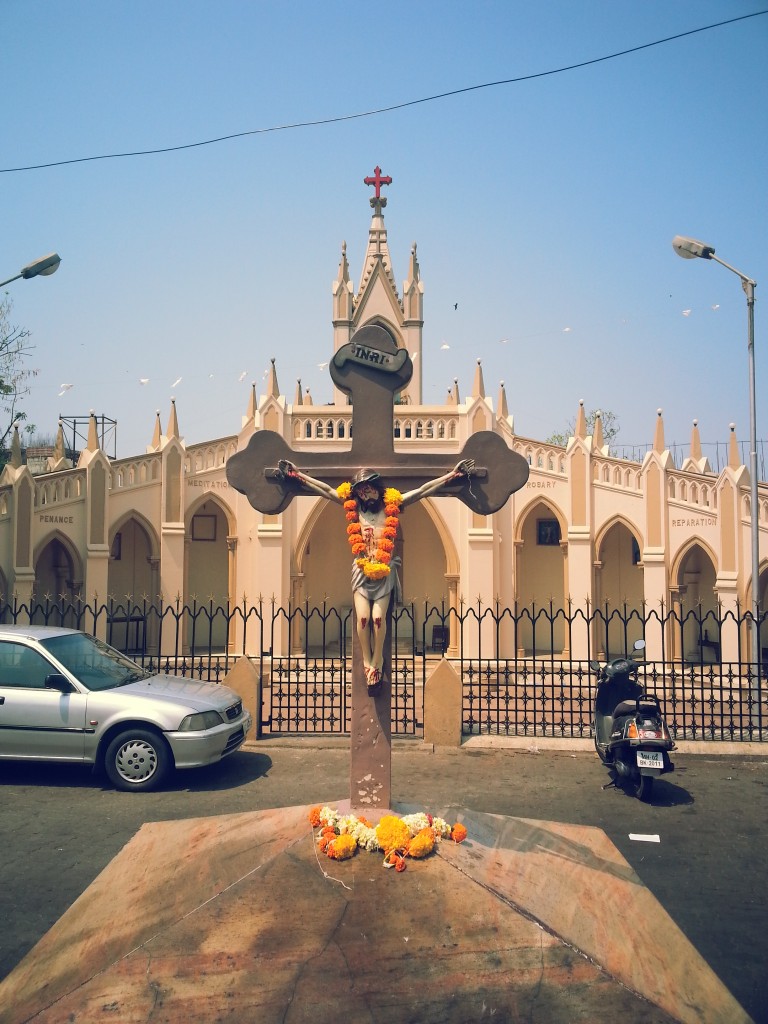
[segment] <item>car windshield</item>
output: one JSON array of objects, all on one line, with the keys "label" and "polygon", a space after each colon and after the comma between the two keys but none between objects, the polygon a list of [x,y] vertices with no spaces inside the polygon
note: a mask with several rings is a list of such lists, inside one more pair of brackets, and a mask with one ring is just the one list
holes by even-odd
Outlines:
[{"label": "car windshield", "polygon": [[71,633],[42,640],[40,644],[90,690],[94,691],[114,688],[146,678],[150,675],[139,666],[121,653],[98,639],[84,633]]}]

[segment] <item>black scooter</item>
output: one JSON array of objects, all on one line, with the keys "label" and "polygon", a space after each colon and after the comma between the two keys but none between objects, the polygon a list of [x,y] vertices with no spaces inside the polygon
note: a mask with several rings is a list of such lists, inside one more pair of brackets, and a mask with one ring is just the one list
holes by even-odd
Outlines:
[{"label": "black scooter", "polygon": [[[655,778],[675,769],[668,753],[676,748],[666,725],[658,698],[654,695],[645,694],[637,681],[638,667],[636,662],[626,657],[613,660],[602,666],[596,661],[590,661],[589,666],[599,676],[594,708],[594,740],[597,753],[603,763],[615,771],[613,785],[621,785],[644,802],[650,799]],[[645,642],[639,639],[634,645],[634,650],[639,652],[645,648]]]}]

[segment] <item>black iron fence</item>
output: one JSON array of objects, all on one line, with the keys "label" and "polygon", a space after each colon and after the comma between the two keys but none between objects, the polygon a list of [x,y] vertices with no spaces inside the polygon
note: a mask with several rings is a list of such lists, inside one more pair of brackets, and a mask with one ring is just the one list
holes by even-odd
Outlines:
[{"label": "black iron fence", "polygon": [[[648,644],[638,670],[646,691],[658,695],[674,738],[716,741],[768,741],[768,623],[764,614],[756,625],[750,613],[694,610],[679,613],[630,608],[566,609],[551,606],[524,608],[460,608],[409,605],[396,608],[392,618],[392,727],[394,735],[422,735],[424,682],[444,654],[462,678],[462,733],[590,739],[595,677],[589,663],[625,655],[639,638]],[[255,663],[261,683],[261,734],[348,733],[352,635],[352,610],[310,605],[286,609],[269,602],[224,606],[211,603],[91,602],[48,599],[26,603],[0,598],[0,623],[67,625],[102,637],[146,668],[220,683],[242,656]]]}]

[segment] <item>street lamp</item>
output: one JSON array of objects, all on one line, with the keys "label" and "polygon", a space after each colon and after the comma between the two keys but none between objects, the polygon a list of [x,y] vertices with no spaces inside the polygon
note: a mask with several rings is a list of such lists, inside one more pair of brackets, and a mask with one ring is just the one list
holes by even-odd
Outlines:
[{"label": "street lamp", "polygon": [[759,645],[759,530],[757,451],[755,370],[754,351],[754,307],[756,282],[740,271],[715,255],[715,248],[695,239],[675,235],[672,245],[677,254],[685,259],[700,258],[713,260],[739,276],[747,299],[750,421],[751,528],[752,580],[752,623],[753,655],[758,683],[760,677],[761,653]]},{"label": "street lamp", "polygon": [[54,273],[58,269],[61,259],[57,253],[52,253],[27,265],[16,275],[0,283],[0,288],[20,278],[29,279],[39,276],[48,276]]}]

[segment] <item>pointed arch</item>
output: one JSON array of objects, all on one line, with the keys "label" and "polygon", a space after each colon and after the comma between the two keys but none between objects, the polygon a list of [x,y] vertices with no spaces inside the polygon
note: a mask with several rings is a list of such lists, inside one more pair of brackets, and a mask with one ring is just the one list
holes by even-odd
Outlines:
[{"label": "pointed arch", "polygon": [[137,603],[147,599],[154,601],[160,592],[158,575],[160,555],[160,543],[154,526],[137,510],[128,510],[110,527],[109,538],[110,557],[108,571],[108,593],[112,601],[122,606]]},{"label": "pointed arch", "polygon": [[613,527],[619,524],[623,525],[633,537],[642,553],[644,545],[642,535],[639,529],[632,521],[620,513],[613,516],[602,525],[596,533],[594,542],[596,559],[601,560],[603,544],[607,535]]},{"label": "pointed arch", "polygon": [[231,539],[236,533],[236,520],[231,508],[219,494],[207,490],[189,505],[185,515],[185,564],[184,579],[185,603],[201,608],[200,626],[210,638],[213,648],[223,650],[229,641],[228,609],[234,600],[235,584],[234,561],[234,543]]},{"label": "pointed arch", "polygon": [[404,347],[404,342],[400,325],[381,314],[377,314],[357,325],[356,330],[371,326],[377,326],[382,328],[390,334],[398,348]]},{"label": "pointed arch", "polygon": [[561,509],[548,498],[537,496],[529,501],[520,512],[515,527],[515,543],[517,551],[515,562],[515,593],[519,607],[525,610],[519,624],[517,642],[519,648],[527,653],[536,652],[561,654],[566,643],[565,613],[566,609],[567,537],[567,520]]},{"label": "pointed arch", "polygon": [[35,612],[31,617],[31,622],[45,622],[46,613],[45,608],[48,603],[55,605],[63,600],[69,610],[60,623],[69,626],[77,626],[73,605],[81,593],[84,581],[84,566],[79,552],[70,539],[58,530],[54,530],[36,545],[33,560],[35,578],[34,589]]}]

